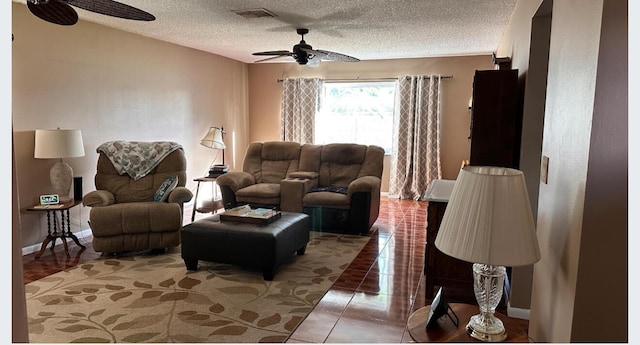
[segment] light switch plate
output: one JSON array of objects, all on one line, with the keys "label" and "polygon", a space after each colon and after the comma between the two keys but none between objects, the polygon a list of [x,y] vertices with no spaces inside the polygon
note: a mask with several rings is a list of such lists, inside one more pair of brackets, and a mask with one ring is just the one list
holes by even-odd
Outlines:
[{"label": "light switch plate", "polygon": [[545,184],[549,183],[548,182],[548,171],[549,161],[549,157],[545,156],[542,157],[540,176],[540,180]]}]

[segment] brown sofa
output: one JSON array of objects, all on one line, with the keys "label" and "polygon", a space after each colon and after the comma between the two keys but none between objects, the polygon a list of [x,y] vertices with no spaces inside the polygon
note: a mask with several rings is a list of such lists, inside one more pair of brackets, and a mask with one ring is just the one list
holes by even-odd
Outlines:
[{"label": "brown sofa", "polygon": [[[192,192],[184,187],[186,182],[186,158],[181,148],[170,153],[154,168],[145,176],[136,180],[127,174],[120,174],[104,152],[99,152],[95,182],[96,190],[90,192],[83,197],[83,205],[91,207],[89,221],[93,236],[93,246],[96,251],[110,253],[151,249],[162,249],[180,245],[180,231],[183,219],[183,203],[192,199]],[[158,189],[170,176],[178,176],[177,186],[170,191],[165,201],[155,201],[154,197]]]},{"label": "brown sofa", "polygon": [[315,145],[273,141],[275,142],[256,142],[249,145],[244,159],[242,172],[231,172],[218,177],[217,182],[220,187],[225,208],[234,207],[241,204],[249,204],[254,207],[276,207],[283,211],[308,213],[311,217],[312,230],[321,230],[354,233],[367,233],[379,215],[381,177],[383,165],[384,151],[381,147],[355,144],[337,144]]}]

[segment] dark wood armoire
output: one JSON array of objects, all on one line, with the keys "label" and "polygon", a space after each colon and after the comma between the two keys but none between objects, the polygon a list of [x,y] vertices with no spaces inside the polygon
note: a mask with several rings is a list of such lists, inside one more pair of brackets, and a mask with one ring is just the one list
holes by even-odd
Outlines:
[{"label": "dark wood armoire", "polygon": [[471,110],[471,126],[470,133],[471,147],[469,164],[474,165],[482,165],[518,168],[519,164],[522,120],[522,113],[518,108],[518,69],[509,70],[477,70],[474,77]]},{"label": "dark wood armoire", "polygon": [[[474,77],[471,107],[471,125],[470,134],[471,148],[469,164],[474,165],[496,166],[518,168],[519,162],[522,119],[522,114],[518,106],[518,70],[477,70]],[[444,293],[450,301],[457,302],[474,303],[472,264],[446,255],[438,250],[434,244],[448,201],[429,201],[427,220],[427,234],[425,262],[426,283],[425,288],[425,299],[432,299],[438,286],[444,287]]]}]

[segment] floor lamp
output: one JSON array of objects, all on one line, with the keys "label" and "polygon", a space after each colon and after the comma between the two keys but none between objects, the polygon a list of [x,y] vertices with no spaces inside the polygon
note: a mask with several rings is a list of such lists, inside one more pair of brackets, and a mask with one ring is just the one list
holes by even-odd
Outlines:
[{"label": "floor lamp", "polygon": [[502,297],[506,270],[505,266],[522,266],[535,263],[541,258],[528,195],[522,171],[499,167],[467,166],[461,170],[455,183],[435,241],[435,246],[444,253],[455,258],[473,263],[474,291],[480,310],[480,314],[472,316],[466,327],[467,333],[473,338],[484,341],[502,341],[506,339],[507,333],[501,320],[494,316],[494,312]]},{"label": "floor lamp", "polygon": [[72,200],[69,196],[73,179],[73,170],[68,164],[63,162],[61,158],[81,157],[85,155],[81,131],[77,129],[63,130],[59,129],[53,130],[41,130],[39,129],[35,131],[35,137],[34,158],[41,159],[60,159],[50,170],[50,179],[54,192],[59,195],[59,200],[64,203]]}]

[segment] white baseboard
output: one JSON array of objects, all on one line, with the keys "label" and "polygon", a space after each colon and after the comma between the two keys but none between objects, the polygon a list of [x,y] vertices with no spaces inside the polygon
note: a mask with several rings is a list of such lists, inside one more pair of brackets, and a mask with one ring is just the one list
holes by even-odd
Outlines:
[{"label": "white baseboard", "polygon": [[[37,252],[41,249],[42,243],[38,243],[30,246],[24,247],[22,249],[22,255],[26,255]],[[85,236],[92,236],[92,233],[90,229],[86,229],[81,231],[76,232],[72,233],[75,234],[77,238],[78,237],[81,242]],[[56,247],[60,245],[62,245],[62,241],[56,241]]]},{"label": "white baseboard", "polygon": [[521,308],[511,307],[510,303],[508,303],[507,308],[507,314],[509,317],[527,320],[529,320],[530,314],[530,309],[525,309]]}]

